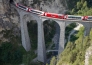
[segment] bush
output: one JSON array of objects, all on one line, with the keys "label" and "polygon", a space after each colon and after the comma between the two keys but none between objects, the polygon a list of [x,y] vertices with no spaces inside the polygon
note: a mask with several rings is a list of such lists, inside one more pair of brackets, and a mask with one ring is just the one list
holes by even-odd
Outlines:
[{"label": "bush", "polygon": [[18,49],[16,48],[18,47],[14,47],[13,44],[12,44],[9,42],[6,42],[2,43],[2,44],[0,48],[1,49],[0,52],[1,50],[0,55],[1,57],[0,58],[3,63],[9,63],[14,64],[18,64],[22,62],[22,52]]}]

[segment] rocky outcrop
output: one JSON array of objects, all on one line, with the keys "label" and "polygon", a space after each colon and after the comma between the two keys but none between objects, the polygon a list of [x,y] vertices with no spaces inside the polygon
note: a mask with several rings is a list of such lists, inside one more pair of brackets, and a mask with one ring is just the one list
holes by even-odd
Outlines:
[{"label": "rocky outcrop", "polygon": [[61,1],[59,0],[53,0],[49,1],[42,1],[40,5],[40,8],[44,11],[56,13],[63,14],[66,10]]},{"label": "rocky outcrop", "polygon": [[[65,13],[66,9],[66,5],[64,4],[66,4],[66,0],[65,1],[61,0],[20,0],[20,4],[21,2],[22,4],[30,7],[36,9],[49,12],[57,13],[61,14]],[[17,0],[15,1],[19,2]]]},{"label": "rocky outcrop", "polygon": [[[12,30],[14,32],[12,34],[16,35],[20,35],[20,31],[19,33],[20,29],[19,22],[19,16],[16,10],[12,7],[11,8],[10,0],[3,0],[1,1],[0,2],[0,32],[4,31],[5,30]],[[3,36],[3,33],[0,33],[0,38],[2,38],[1,41],[4,37]],[[4,40],[3,39],[3,41],[4,41]]]}]

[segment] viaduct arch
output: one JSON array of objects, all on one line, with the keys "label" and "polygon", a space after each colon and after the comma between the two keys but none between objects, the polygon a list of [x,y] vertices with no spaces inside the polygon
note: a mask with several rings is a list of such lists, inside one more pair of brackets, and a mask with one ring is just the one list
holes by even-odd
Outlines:
[{"label": "viaduct arch", "polygon": [[92,27],[92,22],[90,21],[80,22],[82,21],[68,21],[70,22],[67,21],[65,25],[66,26],[70,24],[76,22],[74,23],[79,23],[83,25],[85,29],[85,33],[86,31],[85,35],[89,35],[90,30]]},{"label": "viaduct arch", "polygon": [[[59,54],[63,51],[64,47],[65,39],[64,41],[65,37],[65,22],[63,21],[57,20],[53,20],[59,25],[60,31],[59,43],[58,54]],[[48,20],[48,18],[46,18],[42,17],[42,19],[41,17],[42,21]]]},{"label": "viaduct arch", "polygon": [[[25,50],[28,51],[31,49],[30,41],[29,38],[27,26],[27,21],[26,23],[24,19],[23,21],[24,17],[23,19],[24,16],[29,16],[28,21],[32,20],[36,20],[38,25],[37,24],[38,28],[38,42],[37,49],[38,51],[37,56],[38,60],[45,63],[46,61],[46,52],[44,51],[46,51],[45,47],[44,38],[43,25],[42,26],[43,23],[41,19],[41,17],[40,17],[35,14],[34,14],[27,12],[23,11],[19,9],[14,6],[13,6],[17,11],[19,13],[20,21],[21,35],[22,44]],[[31,18],[30,19],[30,17],[31,17]]]}]

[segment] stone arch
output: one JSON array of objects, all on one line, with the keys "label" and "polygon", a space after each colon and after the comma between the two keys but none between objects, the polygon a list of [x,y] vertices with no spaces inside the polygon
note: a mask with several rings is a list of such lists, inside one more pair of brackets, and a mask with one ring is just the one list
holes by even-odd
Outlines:
[{"label": "stone arch", "polygon": [[[55,20],[50,20],[48,19],[43,21],[43,25],[44,25],[44,23],[48,22],[50,24],[52,23],[53,24],[54,23],[54,27],[55,27],[54,30],[56,30],[56,28],[58,28],[58,33],[57,32],[58,36],[59,36],[60,33],[59,32],[60,32],[60,27],[59,27],[59,24]],[[54,40],[51,41],[56,42]],[[56,27],[56,26],[58,26]],[[55,32],[56,33],[56,31]],[[45,31],[45,30],[44,31]],[[59,37],[58,37],[59,38]]]},{"label": "stone arch", "polygon": [[[82,25],[81,26],[77,26],[77,28],[82,27],[83,25],[84,29],[84,33],[85,37],[87,35],[89,35],[90,30],[92,27],[92,23],[91,22],[81,21],[68,21],[70,22],[66,22],[66,26],[74,22],[78,25]],[[79,29],[74,29],[77,30]]]},{"label": "stone arch", "polygon": [[[31,44],[28,31],[27,22],[31,20],[34,20],[32,16],[29,14],[25,14],[19,18],[21,19],[21,17],[23,18],[22,19],[20,23],[21,25],[21,27],[22,31],[21,29],[22,37],[22,41],[25,41],[23,42],[22,43],[22,44],[26,51],[29,51],[31,47]],[[24,36],[23,37],[23,35],[24,35]],[[25,43],[24,44],[24,42],[25,42]]]},{"label": "stone arch", "polygon": [[[73,40],[71,38],[71,36],[75,36],[73,34],[77,32],[80,28],[81,26],[82,28],[83,24],[79,22],[75,22],[71,21],[72,22],[66,22],[65,35],[65,41],[66,39],[65,44],[66,42],[65,47],[68,41],[75,41]],[[77,37],[75,37],[75,39],[76,41]],[[71,26],[70,27],[70,25],[71,25]]]},{"label": "stone arch", "polygon": [[[36,50],[37,48],[37,20],[34,18],[35,17],[29,14],[26,14],[22,17],[25,17],[23,19],[25,20],[27,27],[30,40],[31,45],[31,48]],[[33,40],[34,38],[34,36],[36,40],[35,41]],[[35,32],[33,33],[29,31],[31,31]],[[32,47],[33,45],[35,48]],[[32,27],[31,28],[31,26],[32,26]],[[32,28],[33,28],[33,29],[32,30]],[[29,34],[29,32],[30,32],[30,33]],[[34,35],[31,35],[32,34]],[[33,36],[33,37],[32,38],[32,36]],[[35,45],[36,46],[34,46],[34,45]]]},{"label": "stone arch", "polygon": [[[56,20],[53,20],[53,19],[45,19],[45,18],[42,18],[43,24],[44,25],[44,22],[46,24],[47,21],[49,24],[52,24],[52,21],[54,23],[54,26],[53,28],[55,33],[54,33],[53,38],[51,38],[52,43],[50,45],[52,45],[51,48],[49,48],[46,52],[48,52],[48,50],[51,50],[51,52],[49,51],[52,55],[57,55],[58,54],[58,51],[55,51],[59,49],[58,47],[59,47],[59,38],[60,38],[60,27]],[[47,58],[49,58],[49,53],[47,53],[48,55],[47,55],[48,57]],[[44,34],[46,32],[44,27]],[[47,32],[49,32],[48,30]],[[52,50],[54,51],[52,52]],[[53,48],[53,49],[50,49]],[[44,35],[45,36],[45,34]],[[45,40],[46,41],[46,39]],[[44,26],[45,27],[45,26]],[[47,38],[47,37],[46,38]],[[46,43],[45,44],[46,44]]]}]

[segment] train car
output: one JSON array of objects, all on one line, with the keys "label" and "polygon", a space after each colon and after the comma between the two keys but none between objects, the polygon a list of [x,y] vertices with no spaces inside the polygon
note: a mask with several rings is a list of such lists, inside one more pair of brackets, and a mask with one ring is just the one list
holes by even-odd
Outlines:
[{"label": "train car", "polygon": [[83,17],[81,16],[69,15],[65,15],[64,18],[70,20],[82,20]]},{"label": "train car", "polygon": [[17,7],[25,11],[30,12],[31,9],[18,3],[17,2],[16,7]]},{"label": "train car", "polygon": [[65,15],[63,14],[58,14],[58,19],[65,19]]},{"label": "train car", "polygon": [[82,20],[87,20],[88,18],[88,16],[82,16]]},{"label": "train car", "polygon": [[64,19],[64,15],[63,14],[59,14],[46,12],[45,11],[44,16],[52,18],[63,19]]},{"label": "train car", "polygon": [[42,11],[37,10],[33,9],[30,10],[31,13],[39,15],[44,16],[44,12]]},{"label": "train car", "polygon": [[87,20],[92,20],[92,16],[88,16]]},{"label": "train car", "polygon": [[92,16],[83,16],[83,20],[92,20]]}]

